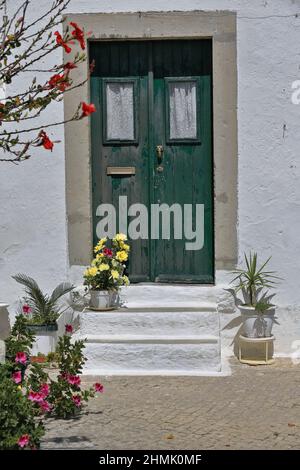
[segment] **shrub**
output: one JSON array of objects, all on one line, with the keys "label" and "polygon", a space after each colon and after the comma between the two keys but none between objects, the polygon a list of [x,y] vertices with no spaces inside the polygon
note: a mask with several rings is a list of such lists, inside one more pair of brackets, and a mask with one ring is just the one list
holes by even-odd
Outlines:
[{"label": "shrub", "polygon": [[26,355],[28,359],[32,346],[35,340],[35,334],[28,329],[27,322],[26,318],[22,314],[18,314],[16,318],[9,337],[5,340],[6,350],[6,356],[9,361],[15,362],[15,358],[18,352],[22,352]]},{"label": "shrub", "polygon": [[34,404],[27,398],[26,394],[19,383],[13,380],[10,365],[0,365],[0,450],[6,449],[11,450],[15,449],[28,448],[32,449],[39,448],[41,438],[45,433],[42,419],[37,418],[37,414]]},{"label": "shrub", "polygon": [[59,370],[59,374],[56,381],[50,381],[50,393],[48,399],[51,406],[51,413],[57,417],[62,418],[69,418],[78,415],[83,406],[84,402],[87,402],[89,398],[94,396],[96,392],[102,392],[104,387],[100,384],[94,384],[94,386],[83,390],[81,387],[81,380],[80,376],[85,360],[83,353],[84,345],[84,341],[78,340],[72,343],[70,335],[66,334],[59,339],[57,350],[57,358]]},{"label": "shrub", "polygon": [[44,417],[53,416],[59,418],[67,418],[75,416],[81,411],[84,403],[97,392],[103,392],[103,386],[98,382],[88,389],[82,390],[80,376],[85,360],[83,353],[84,341],[76,341],[72,343],[71,338],[72,329],[71,325],[66,325],[66,334],[59,339],[57,351],[55,356],[59,367],[59,374],[56,380],[50,378],[48,373],[44,371],[41,365],[35,363],[30,365],[29,361],[30,349],[35,339],[34,335],[28,329],[26,320],[23,315],[18,315],[10,336],[6,341],[8,358],[7,362],[0,366],[0,449],[34,449],[39,448],[41,438],[44,434]]}]

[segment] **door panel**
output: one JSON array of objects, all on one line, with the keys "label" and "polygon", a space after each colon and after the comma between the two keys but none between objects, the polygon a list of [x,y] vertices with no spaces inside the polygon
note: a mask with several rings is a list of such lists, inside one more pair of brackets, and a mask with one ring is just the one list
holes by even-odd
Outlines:
[{"label": "door panel", "polygon": [[[175,239],[173,218],[171,213],[169,239],[132,240],[129,272],[131,281],[184,282],[212,283],[214,279],[213,218],[212,117],[211,79],[212,73],[211,41],[170,41],[99,42],[90,44],[90,57],[96,61],[95,71],[91,80],[91,97],[98,110],[92,117],[92,163],[94,242],[98,240],[96,229],[99,218],[95,216],[98,205],[105,202],[112,203],[118,209],[119,196],[127,195],[129,204],[144,203],[149,212],[149,235],[153,227],[151,223],[151,204],[178,204],[184,216],[184,205],[204,204],[204,247],[200,250],[186,250],[187,239]],[[134,167],[136,174],[107,176],[107,167]],[[195,226],[195,209],[192,220]]]},{"label": "door panel", "polygon": [[[119,207],[119,196],[127,196],[128,206],[135,203],[142,203],[149,207],[149,196],[148,185],[149,181],[148,148],[148,59],[142,43],[138,44],[126,43],[103,43],[99,49],[98,43],[91,43],[90,55],[95,61],[95,72],[91,80],[91,98],[97,109],[92,118],[92,162],[93,212],[94,228],[93,235],[94,245],[98,240],[96,228],[100,218],[96,216],[96,211],[99,204],[110,203],[115,207],[118,215]],[[131,243],[131,253],[128,270],[132,282],[149,281],[150,277],[149,261],[150,257],[148,240],[139,239]],[[136,175],[107,175],[107,167],[135,167]],[[123,103],[119,92],[130,85],[132,93],[123,94]],[[110,123],[115,119],[114,128],[109,129]],[[118,216],[116,230],[120,230]],[[129,121],[134,117],[134,126]],[[110,85],[109,96],[106,91]],[[114,113],[108,117],[108,111]],[[134,127],[134,139],[131,133]],[[130,96],[134,102],[130,103]]]}]

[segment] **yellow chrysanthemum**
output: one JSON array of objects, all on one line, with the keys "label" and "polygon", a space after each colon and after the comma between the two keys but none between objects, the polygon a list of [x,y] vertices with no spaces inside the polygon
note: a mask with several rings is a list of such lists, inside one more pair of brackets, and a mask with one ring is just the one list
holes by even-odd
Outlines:
[{"label": "yellow chrysanthemum", "polygon": [[116,235],[114,238],[115,241],[121,242],[127,240],[127,238],[125,234],[121,233],[117,234]]},{"label": "yellow chrysanthemum", "polygon": [[119,245],[121,249],[126,251],[127,253],[130,249],[130,246],[127,244],[123,242],[120,242]]},{"label": "yellow chrysanthemum", "polygon": [[122,250],[116,253],[116,259],[121,262],[123,262],[127,260],[128,258],[128,253],[127,255],[126,251]]},{"label": "yellow chrysanthemum", "polygon": [[119,272],[116,270],[111,270],[111,277],[114,279],[118,279],[119,277]]},{"label": "yellow chrysanthemum", "polygon": [[129,281],[128,277],[125,275],[124,276],[123,274],[122,279],[124,283],[124,285],[128,286],[130,282]]},{"label": "yellow chrysanthemum", "polygon": [[103,253],[98,253],[96,256],[96,261],[98,261],[104,257]]},{"label": "yellow chrysanthemum", "polygon": [[94,267],[90,267],[88,270],[88,276],[92,276],[93,277],[97,275],[98,271],[97,267],[93,266]]},{"label": "yellow chrysanthemum", "polygon": [[109,265],[105,263],[101,263],[99,266],[99,271],[102,271],[109,270]]},{"label": "yellow chrysanthemum", "polygon": [[96,253],[100,251],[103,247],[105,244],[107,240],[106,236],[105,238],[100,239],[96,246],[95,245],[94,252]]}]

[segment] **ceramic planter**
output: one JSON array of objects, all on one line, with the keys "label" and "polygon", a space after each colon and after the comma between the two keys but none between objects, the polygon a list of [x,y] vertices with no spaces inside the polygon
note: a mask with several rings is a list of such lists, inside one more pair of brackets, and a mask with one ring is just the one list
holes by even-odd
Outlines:
[{"label": "ceramic planter", "polygon": [[32,348],[31,352],[32,356],[36,356],[40,353],[46,355],[51,352],[55,352],[57,344],[58,338],[58,331],[57,333],[58,327],[56,323],[49,325],[40,325],[36,324],[28,325],[28,327],[36,336],[36,340]]},{"label": "ceramic planter", "polygon": [[275,307],[271,307],[266,310],[262,313],[258,312],[255,308],[250,306],[240,305],[239,307],[243,320],[243,335],[247,337],[253,338],[270,337],[272,334],[272,328],[274,323],[275,313]]},{"label": "ceramic planter", "polygon": [[110,308],[112,305],[113,297],[112,299],[112,294],[110,291],[104,290],[92,290],[94,289],[90,290],[90,306],[95,309],[99,310],[103,309],[104,310]]}]

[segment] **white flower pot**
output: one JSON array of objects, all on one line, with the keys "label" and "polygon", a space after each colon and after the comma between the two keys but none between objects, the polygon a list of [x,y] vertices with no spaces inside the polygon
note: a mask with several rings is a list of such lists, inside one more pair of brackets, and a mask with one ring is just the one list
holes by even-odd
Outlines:
[{"label": "white flower pot", "polygon": [[101,310],[102,309],[106,309],[111,307],[112,303],[112,295],[110,291],[100,290],[90,290],[90,296],[91,294],[90,301],[90,306],[93,308]]},{"label": "white flower pot", "polygon": [[272,328],[274,323],[275,311],[275,307],[270,307],[263,313],[258,312],[254,307],[240,305],[239,307],[243,320],[243,332],[244,336],[252,338],[269,337],[272,335]]},{"label": "white flower pot", "polygon": [[29,325],[30,330],[36,335],[36,339],[32,347],[31,354],[32,356],[36,356],[40,353],[46,355],[51,352],[55,352],[57,346],[58,340],[58,331],[57,323],[53,325]]}]

